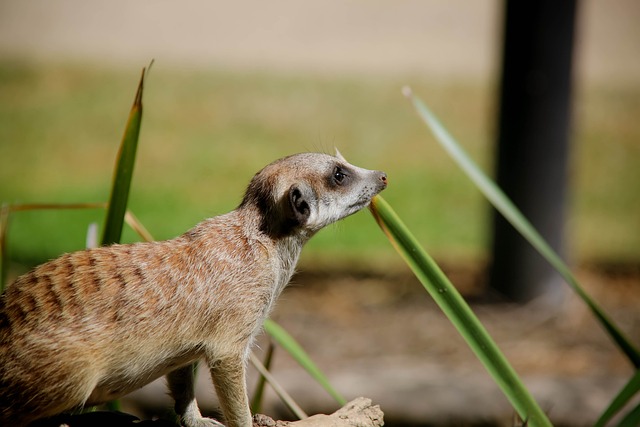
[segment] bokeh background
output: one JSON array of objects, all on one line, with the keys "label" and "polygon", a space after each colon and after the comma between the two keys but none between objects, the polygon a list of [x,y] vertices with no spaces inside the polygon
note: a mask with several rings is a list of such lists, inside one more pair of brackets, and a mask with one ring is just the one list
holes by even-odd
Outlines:
[{"label": "bokeh background", "polygon": [[[431,254],[444,264],[456,284],[470,297],[481,294],[488,257],[490,211],[484,199],[434,141],[399,91],[406,84],[423,98],[486,171],[493,170],[503,7],[499,1],[328,1],[311,3],[283,0],[268,2],[172,1],[0,0],[0,201],[4,203],[65,203],[106,201],[114,162],[141,68],[155,59],[145,90],[145,111],[129,207],[158,240],[176,236],[202,219],[235,208],[251,175],[273,159],[299,151],[333,152],[335,146],[355,165],[387,171],[390,184],[384,195]],[[367,395],[377,399],[394,422],[413,424],[490,421],[509,424],[507,404],[410,275],[366,211],[319,233],[304,251],[296,286],[286,294],[275,316],[295,334],[347,395]],[[567,228],[567,257],[610,312],[637,338],[640,265],[640,23],[640,4],[634,0],[580,1],[577,25]],[[525,375],[555,419],[568,424],[592,420],[632,371],[570,297],[561,311],[536,317],[521,307],[480,305],[511,360]],[[102,221],[103,210],[23,212],[12,215],[7,242],[12,277],[45,260],[83,247],[88,224]],[[275,368],[313,413],[331,405],[282,354]],[[129,230],[124,240],[137,240]]]}]

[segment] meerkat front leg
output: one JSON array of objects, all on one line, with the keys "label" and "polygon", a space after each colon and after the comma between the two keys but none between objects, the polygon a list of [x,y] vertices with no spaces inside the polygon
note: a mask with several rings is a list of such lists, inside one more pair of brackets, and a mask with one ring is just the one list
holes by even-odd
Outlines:
[{"label": "meerkat front leg", "polygon": [[188,427],[224,427],[224,425],[212,419],[203,417],[201,414],[196,401],[194,388],[195,382],[195,371],[198,363],[195,363],[175,370],[167,374],[168,387],[169,387],[171,394],[175,401],[175,411],[180,417],[181,425]]},{"label": "meerkat front leg", "polygon": [[246,390],[245,361],[241,354],[216,359],[218,360],[208,360],[212,378],[221,407],[224,414],[227,427],[251,427],[253,423]]}]

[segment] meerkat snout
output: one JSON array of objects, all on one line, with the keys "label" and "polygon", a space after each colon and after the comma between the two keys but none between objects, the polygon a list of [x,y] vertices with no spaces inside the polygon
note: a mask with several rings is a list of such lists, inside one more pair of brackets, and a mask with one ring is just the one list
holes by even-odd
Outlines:
[{"label": "meerkat snout", "polygon": [[252,342],[293,273],[303,245],[321,228],[354,213],[368,205],[373,197],[387,186],[387,174],[350,165],[341,155],[305,153],[283,158],[268,165],[253,177],[238,208],[227,214],[205,220],[177,238],[161,242],[109,246],[67,254],[40,266],[20,277],[0,296],[0,425],[25,425],[35,420],[109,401],[139,388],[165,374],[181,421],[186,427],[221,426],[219,422],[201,416],[194,395],[192,365],[202,358],[207,362],[227,425],[231,427],[251,427],[252,423],[245,386],[245,363]]}]

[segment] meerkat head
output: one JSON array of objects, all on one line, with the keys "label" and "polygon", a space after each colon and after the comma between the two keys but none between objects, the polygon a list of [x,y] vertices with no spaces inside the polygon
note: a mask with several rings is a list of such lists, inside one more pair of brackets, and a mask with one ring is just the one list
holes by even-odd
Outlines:
[{"label": "meerkat head", "polygon": [[387,186],[387,178],[384,172],[364,169],[350,164],[337,151],[335,156],[317,153],[302,153],[280,159],[268,165],[255,175],[250,183],[240,207],[251,205],[257,207],[262,217],[261,229],[274,237],[281,237],[299,233],[313,234],[325,226],[352,214],[369,205],[372,198]]}]

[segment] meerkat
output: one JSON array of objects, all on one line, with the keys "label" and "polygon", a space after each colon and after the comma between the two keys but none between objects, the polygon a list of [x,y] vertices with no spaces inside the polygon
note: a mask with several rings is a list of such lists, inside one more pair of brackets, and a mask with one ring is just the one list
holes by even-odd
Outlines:
[{"label": "meerkat", "polygon": [[42,265],[17,279],[0,297],[0,425],[25,425],[35,420],[104,403],[127,394],[164,375],[182,424],[188,427],[221,426],[219,422],[202,416],[195,400],[193,365],[203,358],[207,362],[227,427],[251,427],[252,421],[246,390],[245,367],[252,342],[293,273],[303,245],[320,229],[366,207],[374,196],[387,187],[387,174],[352,166],[337,151],[336,156],[316,153],[302,153],[283,158],[266,166],[252,178],[240,205],[232,212],[205,220],[183,235],[168,241],[107,246],[66,254]]}]

